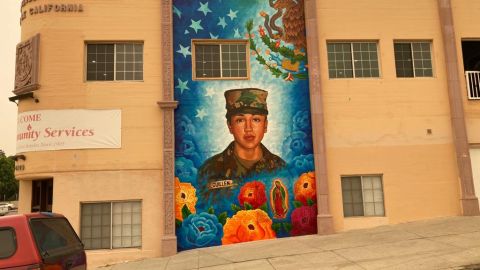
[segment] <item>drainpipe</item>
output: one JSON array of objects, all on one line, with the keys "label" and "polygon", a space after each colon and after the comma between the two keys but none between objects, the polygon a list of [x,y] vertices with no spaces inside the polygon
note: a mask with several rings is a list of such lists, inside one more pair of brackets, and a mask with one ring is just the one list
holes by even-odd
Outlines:
[{"label": "drainpipe", "polygon": [[480,215],[478,199],[475,195],[471,163],[469,152],[468,140],[464,116],[463,101],[461,93],[461,86],[459,76],[455,32],[451,4],[451,0],[438,0],[439,15],[443,39],[443,44],[445,56],[448,91],[451,115],[451,123],[455,147],[458,170],[461,189],[461,195],[462,215],[469,216]]},{"label": "drainpipe", "polygon": [[328,187],[327,166],[324,122],[323,99],[321,85],[319,49],[319,41],[317,29],[317,9],[315,0],[305,0],[304,5],[307,44],[308,52],[309,80],[313,139],[317,196],[317,230],[318,234],[330,234],[334,232],[333,225],[333,220],[330,213]]}]

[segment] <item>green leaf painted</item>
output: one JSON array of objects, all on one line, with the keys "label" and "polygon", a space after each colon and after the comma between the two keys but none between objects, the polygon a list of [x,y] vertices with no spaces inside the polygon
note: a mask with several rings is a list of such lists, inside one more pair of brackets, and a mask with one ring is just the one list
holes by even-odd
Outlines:
[{"label": "green leaf painted", "polygon": [[253,209],[252,205],[246,202],[244,204],[245,210],[252,210]]},{"label": "green leaf painted", "polygon": [[301,207],[304,205],[299,201],[293,201],[294,207],[297,208]]},{"label": "green leaf painted", "polygon": [[184,220],[190,215],[192,214],[188,208],[187,205],[184,205],[182,208],[182,216]]},{"label": "green leaf painted", "polygon": [[223,212],[217,217],[219,221],[222,225],[225,225],[227,217],[228,217],[227,214],[227,212]]},{"label": "green leaf painted", "polygon": [[241,208],[235,204],[231,204],[231,208],[234,213],[238,212],[239,211],[243,209]]},{"label": "green leaf painted", "polygon": [[311,206],[315,204],[315,203],[312,199],[308,198],[307,201],[308,206]]},{"label": "green leaf painted", "polygon": [[277,223],[273,223],[272,225],[272,229],[278,234],[280,230],[281,226],[281,224]]},{"label": "green leaf painted", "polygon": [[283,227],[286,232],[290,232],[292,228],[292,225],[289,223],[285,222],[284,224],[283,222]]},{"label": "green leaf painted", "polygon": [[180,228],[182,224],[182,221],[178,219],[175,219],[175,222],[176,228]]}]

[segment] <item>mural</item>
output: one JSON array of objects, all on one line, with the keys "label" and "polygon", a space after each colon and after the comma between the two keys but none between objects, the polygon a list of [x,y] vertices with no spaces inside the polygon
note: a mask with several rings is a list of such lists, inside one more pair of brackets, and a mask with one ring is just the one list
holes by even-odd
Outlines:
[{"label": "mural", "polygon": [[[175,166],[176,230],[179,250],[316,233],[316,221],[317,209],[310,113],[303,0],[207,0],[201,1],[173,0],[174,42],[174,65],[175,99],[180,103],[175,112],[176,152]],[[192,39],[242,39],[249,40],[250,80],[192,80]]]}]

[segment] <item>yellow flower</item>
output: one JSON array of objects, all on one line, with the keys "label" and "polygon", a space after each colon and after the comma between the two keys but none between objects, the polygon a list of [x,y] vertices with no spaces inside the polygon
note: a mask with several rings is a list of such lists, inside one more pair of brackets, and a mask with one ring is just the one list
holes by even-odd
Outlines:
[{"label": "yellow flower", "polygon": [[191,213],[196,213],[196,209],[195,206],[198,199],[196,196],[196,189],[189,183],[181,183],[178,177],[175,177],[175,211],[176,219],[183,221],[182,208],[186,205]]},{"label": "yellow flower", "polygon": [[243,210],[239,211],[231,218],[227,218],[226,224],[224,226],[224,235],[222,239],[222,244],[228,244],[252,241],[259,240],[276,238],[275,232],[272,229],[272,222],[267,213],[259,209],[253,210]]}]

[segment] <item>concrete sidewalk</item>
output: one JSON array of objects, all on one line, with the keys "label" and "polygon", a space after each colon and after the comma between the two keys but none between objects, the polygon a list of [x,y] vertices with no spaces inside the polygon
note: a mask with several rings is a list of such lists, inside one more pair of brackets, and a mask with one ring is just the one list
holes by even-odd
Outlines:
[{"label": "concrete sidewalk", "polygon": [[231,269],[294,269],[298,270],[311,269],[346,269],[350,270],[375,269],[480,269],[480,217],[452,217],[394,225],[383,226],[371,229],[358,230],[325,236],[313,235],[252,242],[186,251],[170,257],[150,259],[101,267],[96,270],[121,270],[132,269],[136,270],[165,269],[173,270],[188,269],[206,269],[210,270]]}]

